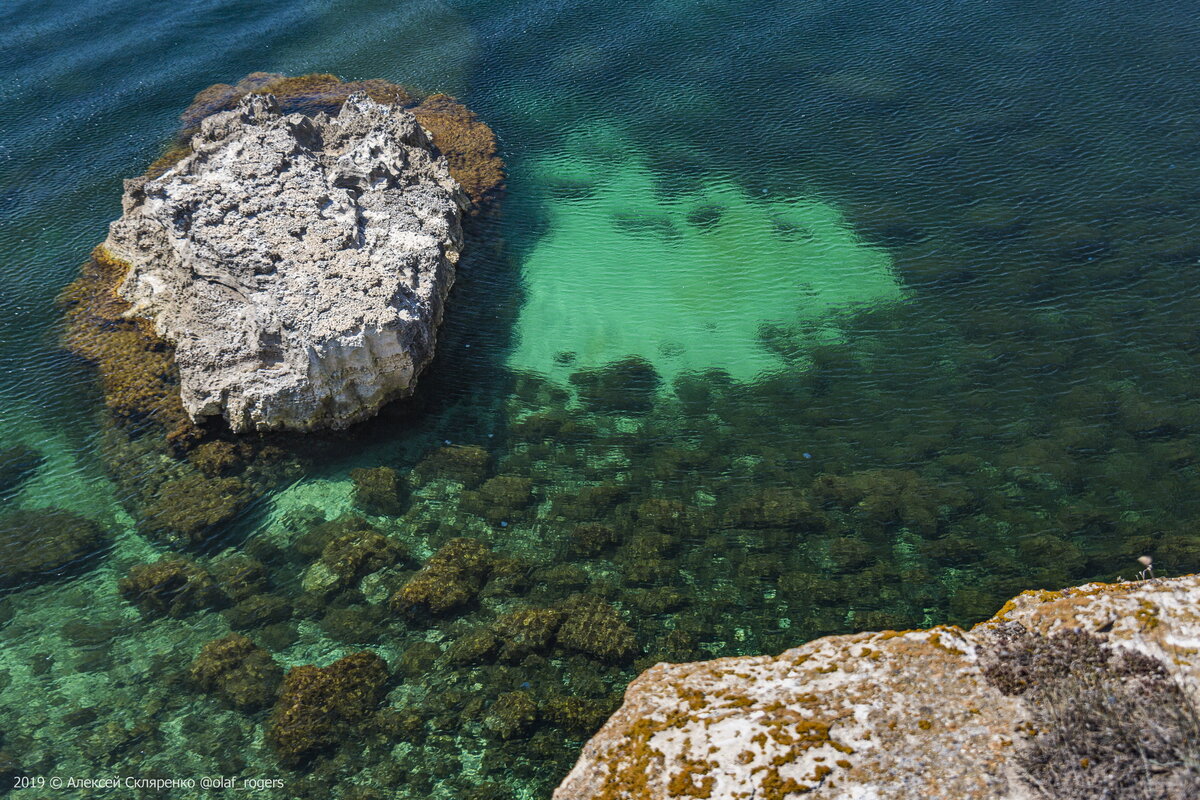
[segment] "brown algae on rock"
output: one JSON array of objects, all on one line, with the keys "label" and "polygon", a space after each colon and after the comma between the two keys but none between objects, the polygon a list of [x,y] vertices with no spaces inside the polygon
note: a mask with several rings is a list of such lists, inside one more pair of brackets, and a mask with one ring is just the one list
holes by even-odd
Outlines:
[{"label": "brown algae on rock", "polygon": [[70,512],[44,508],[13,511],[0,516],[0,589],[8,589],[62,577],[85,568],[95,558],[107,539],[104,529],[94,521]]},{"label": "brown algae on rock", "polygon": [[268,651],[255,645],[248,637],[236,633],[207,643],[193,662],[189,670],[190,677],[201,689],[210,692],[239,710],[252,712],[268,706],[274,701],[284,672],[275,662]]},{"label": "brown algae on rock", "polygon": [[267,737],[283,764],[298,765],[321,751],[337,746],[346,734],[364,723],[375,710],[381,700],[388,677],[387,664],[377,655],[364,651],[349,655],[323,668],[310,665],[293,667],[286,675],[267,728]]}]

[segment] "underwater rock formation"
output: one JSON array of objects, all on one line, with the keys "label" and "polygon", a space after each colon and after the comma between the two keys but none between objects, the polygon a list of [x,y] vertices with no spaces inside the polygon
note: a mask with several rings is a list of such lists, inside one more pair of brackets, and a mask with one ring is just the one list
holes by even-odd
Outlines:
[{"label": "underwater rock formation", "polygon": [[403,499],[406,493],[406,487],[400,474],[393,468],[381,466],[374,468],[358,468],[350,470],[350,476],[354,484],[354,504],[365,513],[379,515],[400,515],[403,511]]},{"label": "underwater rock formation", "polygon": [[388,599],[392,611],[412,617],[419,617],[425,614],[440,615],[469,603],[482,587],[492,567],[493,557],[485,543],[469,538],[456,538],[450,540],[428,559],[424,567]]},{"label": "underwater rock formation", "polygon": [[396,563],[404,553],[397,543],[373,530],[367,529],[351,531],[329,541],[323,549],[320,558],[305,574],[301,584],[306,591],[328,592],[352,583],[362,576]]},{"label": "underwater rock formation", "polygon": [[[951,626],[902,632],[884,631],[821,638],[781,654],[652,666],[627,688],[624,705],[587,744],[578,763],[553,795],[556,800],[698,797],[712,798],[924,798],[950,800],[1018,800],[1040,797],[1034,785],[1050,786],[1051,797],[1118,796],[1190,797],[1200,790],[1200,774],[1188,766],[1197,755],[1195,688],[1200,675],[1200,658],[1193,644],[1200,635],[1200,576],[1115,584],[1090,584],[1057,592],[1028,591],[1013,599],[995,617],[967,631]],[[1145,757],[1155,764],[1154,794],[1137,791],[1148,778],[1139,765]]]},{"label": "underwater rock formation", "polygon": [[0,496],[5,495],[17,488],[34,473],[44,460],[44,456],[36,449],[24,444],[19,444],[0,449]]},{"label": "underwater rock formation", "polygon": [[538,710],[536,703],[528,692],[516,691],[501,695],[493,704],[484,719],[485,726],[502,739],[513,738],[528,730],[537,720]]},{"label": "underwater rock formation", "polygon": [[341,428],[373,415],[383,403],[412,392],[418,374],[433,356],[437,328],[462,245],[460,218],[468,202],[412,113],[359,95],[350,96],[336,117],[284,115],[272,95],[243,97],[236,109],[206,118],[191,143],[192,152],[159,178],[127,181],[121,218],[112,224],[103,250],[130,267],[116,291],[133,306],[128,314],[150,320],[157,335],[174,345],[182,404],[193,421],[222,415],[234,431]]},{"label": "underwater rock formation", "polygon": [[[378,103],[401,105],[409,109],[423,128],[430,134],[439,152],[446,158],[451,174],[472,200],[474,212],[478,210],[502,188],[504,177],[503,163],[496,152],[496,139],[492,130],[463,105],[447,95],[438,93],[421,98],[406,88],[384,80],[374,79],[344,82],[334,75],[317,73],[291,77],[276,73],[254,72],[234,85],[215,84],[199,92],[181,116],[185,136],[194,133],[203,118],[235,107],[242,98],[251,94],[273,94],[286,113],[300,112],[310,116],[322,112],[334,114],[352,94],[363,93]],[[184,152],[179,146],[166,153],[148,172],[153,177],[169,168]]]},{"label": "underwater rock formation", "polygon": [[184,546],[201,544],[213,530],[235,518],[251,497],[250,485],[237,478],[207,478],[199,474],[193,473],[184,477],[165,481],[159,488],[157,495],[143,508],[144,526],[149,533],[173,545]]},{"label": "underwater rock formation", "polygon": [[118,580],[118,593],[148,617],[163,615],[178,618],[200,610],[221,607],[229,601],[206,569],[192,560],[173,554],[165,554],[157,562],[134,565],[126,576]]},{"label": "underwater rock formation", "polygon": [[237,709],[251,711],[266,707],[273,701],[283,676],[283,670],[276,664],[268,651],[256,645],[246,636],[234,633],[207,643],[189,668],[189,676],[200,688],[213,694]]},{"label": "underwater rock formation", "polygon": [[288,671],[268,726],[267,736],[281,762],[288,765],[298,765],[320,751],[333,747],[346,738],[346,733],[363,723],[381,701],[388,678],[387,664],[380,657],[370,652],[362,651],[347,656],[322,669],[312,665],[297,666]]},{"label": "underwater rock formation", "polygon": [[637,651],[637,645],[634,631],[622,619],[614,607],[598,598],[583,594],[575,594],[563,604],[565,618],[557,631],[557,642],[565,648],[583,653],[603,661],[618,662],[628,659]]},{"label": "underwater rock formation", "polygon": [[34,510],[19,510],[0,516],[0,589],[10,588],[60,577],[82,568],[87,557],[97,553],[105,538],[104,530],[93,521],[72,513],[55,509],[38,509]]}]

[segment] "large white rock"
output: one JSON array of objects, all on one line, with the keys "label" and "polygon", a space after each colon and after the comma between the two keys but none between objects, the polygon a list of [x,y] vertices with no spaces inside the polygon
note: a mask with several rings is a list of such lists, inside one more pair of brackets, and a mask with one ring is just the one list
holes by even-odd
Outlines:
[{"label": "large white rock", "polygon": [[433,357],[436,333],[462,244],[460,219],[468,201],[410,112],[354,94],[336,116],[282,115],[273,96],[252,94],[235,109],[206,118],[191,143],[192,153],[159,178],[126,181],[122,218],[112,224],[104,248],[131,266],[117,293],[133,305],[128,315],[150,320],[157,334],[174,345],[183,405],[193,419],[222,415],[233,430],[341,428],[373,415],[385,402],[412,392],[418,374]]},{"label": "large white rock", "polygon": [[[1079,630],[1100,638],[1110,647],[1138,651],[1160,661],[1180,685],[1195,693],[1200,675],[1200,575],[1181,578],[1117,584],[1092,584],[1056,592],[1027,592],[1014,599],[993,619],[967,631],[951,626],[905,632],[883,631],[821,638],[776,656],[743,657],[649,668],[627,688],[624,704],[585,747],[579,761],[554,794],[554,800],[667,800],[672,797],[729,800],[1031,800],[1037,795],[1021,777],[1014,755],[1029,732],[1028,708],[1019,697],[1001,692],[984,674],[998,639],[1015,628],[1043,637]],[[1197,796],[1172,790],[1157,772],[1153,784],[1170,800]],[[1126,731],[1139,729],[1138,720],[1126,720]]]}]

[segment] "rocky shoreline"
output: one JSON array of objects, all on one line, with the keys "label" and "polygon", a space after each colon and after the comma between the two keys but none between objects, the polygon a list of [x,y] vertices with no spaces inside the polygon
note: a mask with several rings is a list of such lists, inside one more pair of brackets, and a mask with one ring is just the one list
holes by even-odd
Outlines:
[{"label": "rocky shoreline", "polygon": [[[1200,770],[1179,755],[1197,755],[1195,694],[1200,678],[1200,576],[1113,584],[1094,583],[1055,592],[1030,590],[1013,599],[993,618],[966,631],[950,625],[926,630],[869,632],[821,638],[780,654],[653,666],[628,687],[623,706],[587,744],[577,765],[554,793],[555,800],[645,800],[688,797],[715,800],[784,800],[788,798],[920,798],[952,800],[1030,800],[1042,797],[1194,797],[1200,788]],[[1153,776],[1141,771],[1141,756],[1156,762]]]}]

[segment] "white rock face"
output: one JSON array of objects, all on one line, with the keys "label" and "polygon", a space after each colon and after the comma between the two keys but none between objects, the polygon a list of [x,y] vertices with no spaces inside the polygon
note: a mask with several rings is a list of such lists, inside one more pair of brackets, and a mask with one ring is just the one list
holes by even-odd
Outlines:
[{"label": "white rock face", "polygon": [[[1001,692],[983,672],[997,638],[1015,628],[1043,637],[1079,630],[1104,640],[1108,647],[1138,651],[1165,664],[1176,681],[1194,693],[1200,688],[1200,576],[1119,584],[1092,584],[1056,592],[1027,592],[1014,599],[994,618],[968,631],[948,626],[919,631],[866,633],[821,638],[781,654],[651,667],[627,688],[624,704],[585,747],[578,762],[553,795],[554,800],[666,800],[671,797],[734,800],[1029,800],[1038,796],[1019,775],[1014,756],[1028,732],[1028,708],[1019,697]],[[1161,798],[1195,797],[1164,789]]]},{"label": "white rock face", "polygon": [[354,94],[336,116],[282,115],[273,96],[244,97],[238,108],[206,118],[191,143],[193,152],[159,178],[126,181],[122,218],[112,224],[104,248],[132,266],[117,292],[132,305],[129,315],[150,320],[157,334],[174,345],[184,407],[194,420],[222,415],[234,431],[342,428],[373,415],[386,402],[412,392],[417,376],[433,356],[437,329],[462,245],[461,218],[468,201],[410,112]]}]

